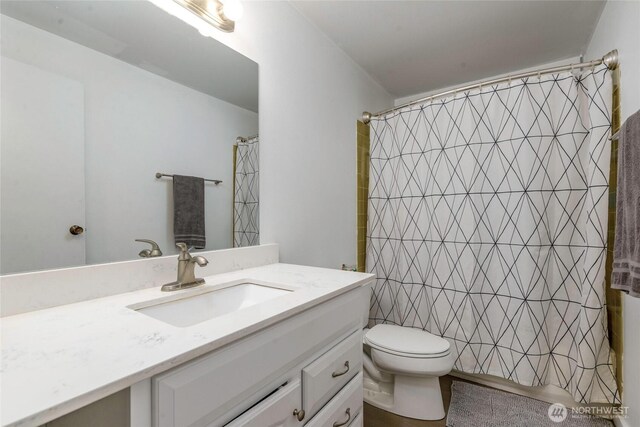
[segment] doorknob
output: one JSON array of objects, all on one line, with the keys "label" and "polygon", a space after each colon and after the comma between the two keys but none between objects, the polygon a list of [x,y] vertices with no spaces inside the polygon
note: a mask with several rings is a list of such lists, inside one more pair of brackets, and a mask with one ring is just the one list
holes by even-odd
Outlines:
[{"label": "doorknob", "polygon": [[79,235],[83,233],[84,232],[84,228],[78,225],[73,225],[69,228],[69,232],[73,235]]}]

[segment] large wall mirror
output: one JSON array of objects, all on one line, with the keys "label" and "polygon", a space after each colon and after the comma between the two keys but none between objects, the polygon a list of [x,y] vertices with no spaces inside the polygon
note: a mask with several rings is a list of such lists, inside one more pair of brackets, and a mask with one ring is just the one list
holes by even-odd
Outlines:
[{"label": "large wall mirror", "polygon": [[165,256],[176,253],[174,230],[174,175],[204,178],[204,224],[206,243],[196,248],[209,250],[258,244],[258,65],[254,62],[145,1],[1,1],[1,137],[0,274],[136,259],[149,254],[149,246],[134,239],[156,240]]}]

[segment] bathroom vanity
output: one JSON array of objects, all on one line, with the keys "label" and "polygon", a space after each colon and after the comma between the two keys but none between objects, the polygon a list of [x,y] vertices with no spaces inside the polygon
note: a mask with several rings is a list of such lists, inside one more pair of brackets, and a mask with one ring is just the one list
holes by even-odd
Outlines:
[{"label": "bathroom vanity", "polygon": [[338,426],[361,425],[362,391],[362,329],[364,320],[353,308],[369,303],[366,289],[358,288],[210,353],[132,386],[131,407],[135,409],[133,427],[223,426],[316,426],[334,425]]},{"label": "bathroom vanity", "polygon": [[131,427],[198,426],[358,426],[362,424],[362,348],[363,308],[369,304],[369,274],[274,263],[210,276],[203,270],[206,285],[173,292],[161,292],[159,286],[3,317],[2,426],[38,426],[130,387]]}]

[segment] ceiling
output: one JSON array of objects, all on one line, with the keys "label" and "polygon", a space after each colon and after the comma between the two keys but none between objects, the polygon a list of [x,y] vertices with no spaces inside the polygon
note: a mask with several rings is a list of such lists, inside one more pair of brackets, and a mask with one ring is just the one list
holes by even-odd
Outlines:
[{"label": "ceiling", "polygon": [[111,56],[209,95],[254,112],[258,112],[258,65],[254,62],[214,39],[201,36],[197,30],[146,1],[92,1],[60,1],[56,0],[34,1],[15,1],[1,0],[0,5],[1,13]]},{"label": "ceiling", "polygon": [[580,55],[584,52],[604,6],[605,1],[511,1],[292,1],[295,7],[339,46],[392,95],[399,98],[477,80]]}]

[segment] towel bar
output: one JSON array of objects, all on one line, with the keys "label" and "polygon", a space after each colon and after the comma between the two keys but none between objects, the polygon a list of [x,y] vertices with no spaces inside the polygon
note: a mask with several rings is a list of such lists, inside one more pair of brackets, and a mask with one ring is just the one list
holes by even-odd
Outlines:
[{"label": "towel bar", "polygon": [[[159,172],[155,174],[155,176],[158,180],[159,179],[162,177],[166,177],[173,178],[174,176],[175,175],[160,173]],[[220,180],[208,179],[204,179],[204,181],[208,182],[212,182],[216,185],[220,184],[223,182]]]}]

